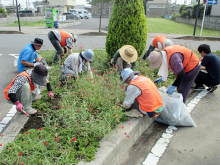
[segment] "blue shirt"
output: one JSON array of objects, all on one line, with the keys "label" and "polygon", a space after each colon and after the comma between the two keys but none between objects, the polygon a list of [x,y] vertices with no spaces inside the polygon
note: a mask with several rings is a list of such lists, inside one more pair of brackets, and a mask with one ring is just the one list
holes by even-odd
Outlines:
[{"label": "blue shirt", "polygon": [[20,73],[23,72],[26,66],[21,64],[21,60],[26,61],[30,63],[33,63],[36,57],[37,59],[38,55],[36,51],[33,47],[32,44],[28,44],[21,52],[19,56],[17,66],[18,70]]},{"label": "blue shirt", "polygon": [[210,77],[210,82],[217,85],[218,84],[220,83],[220,59],[216,54],[210,53],[206,55],[202,60],[201,65],[204,66],[205,66],[206,70],[208,73],[209,79]]}]

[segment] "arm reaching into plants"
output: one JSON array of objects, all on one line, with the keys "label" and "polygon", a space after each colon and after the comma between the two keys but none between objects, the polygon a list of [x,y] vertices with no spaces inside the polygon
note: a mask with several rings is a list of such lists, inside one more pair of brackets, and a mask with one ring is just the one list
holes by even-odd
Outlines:
[{"label": "arm reaching into plants", "polygon": [[49,81],[47,79],[47,90],[49,91],[48,96],[52,98],[54,97],[54,94],[52,93],[52,89]]}]

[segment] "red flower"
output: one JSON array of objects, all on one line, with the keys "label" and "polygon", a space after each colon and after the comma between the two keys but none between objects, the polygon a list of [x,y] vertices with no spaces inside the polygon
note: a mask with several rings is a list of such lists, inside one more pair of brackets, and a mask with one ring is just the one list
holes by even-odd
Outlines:
[{"label": "red flower", "polygon": [[39,128],[39,130],[42,130],[42,128]]},{"label": "red flower", "polygon": [[44,142],[44,145],[47,145],[47,142]]},{"label": "red flower", "polygon": [[123,133],[126,135],[128,133]]},{"label": "red flower", "polygon": [[59,108],[62,108],[61,104],[60,106],[59,104]]},{"label": "red flower", "polygon": [[24,163],[21,163],[21,165],[24,165]]},{"label": "red flower", "polygon": [[115,106],[116,108],[118,107],[116,106]]},{"label": "red flower", "polygon": [[83,87],[82,89],[84,89]]},{"label": "red flower", "polygon": [[104,118],[104,117],[105,116],[101,117]]},{"label": "red flower", "polygon": [[74,102],[74,99],[73,100]]},{"label": "red flower", "polygon": [[58,127],[58,125],[54,126],[57,127]]},{"label": "red flower", "polygon": [[1,147],[3,145],[1,144],[0,144]]},{"label": "red flower", "polygon": [[125,87],[121,86],[122,89]]},{"label": "red flower", "polygon": [[76,138],[73,138],[74,143],[76,140]]},{"label": "red flower", "polygon": [[120,104],[120,100],[118,103]]},{"label": "red flower", "polygon": [[72,142],[72,140],[69,141]]},{"label": "red flower", "polygon": [[124,126],[121,127],[124,128]]},{"label": "red flower", "polygon": [[23,153],[19,152],[19,156],[23,155],[21,154]]},{"label": "red flower", "polygon": [[59,136],[56,137],[59,138]]},{"label": "red flower", "polygon": [[56,137],[54,140],[55,141],[57,141]]},{"label": "red flower", "polygon": [[116,116],[116,114],[113,115]]},{"label": "red flower", "polygon": [[77,94],[77,92],[74,93]]},{"label": "red flower", "polygon": [[29,134],[29,132],[26,132],[26,134]]},{"label": "red flower", "polygon": [[94,115],[94,113],[91,114]]},{"label": "red flower", "polygon": [[128,138],[130,137],[128,136],[127,136]]}]

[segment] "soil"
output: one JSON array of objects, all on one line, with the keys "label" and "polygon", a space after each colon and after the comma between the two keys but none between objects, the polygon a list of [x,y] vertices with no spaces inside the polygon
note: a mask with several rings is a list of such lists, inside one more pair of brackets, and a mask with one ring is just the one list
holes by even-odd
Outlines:
[{"label": "soil", "polygon": [[0,31],[0,34],[25,34],[25,33],[18,31]]},{"label": "soil", "polygon": [[79,35],[86,36],[107,36],[107,33],[101,32],[90,32],[81,34]]},{"label": "soil", "polygon": [[[37,111],[37,113],[30,116],[28,120],[24,126],[21,130],[20,132],[22,132],[20,133],[26,132],[30,129],[37,129],[41,128],[45,126],[43,119],[42,121],[42,116],[45,117],[49,117],[49,114],[46,113],[42,111]],[[51,110],[55,110],[59,109],[59,108],[58,104],[61,98],[60,96],[55,96],[53,97],[55,98],[50,101],[52,106],[50,108]]]},{"label": "soil", "polygon": [[189,40],[202,41],[220,41],[220,38],[218,37],[207,37],[193,36],[184,36],[182,37],[178,37],[174,39],[178,39]]}]

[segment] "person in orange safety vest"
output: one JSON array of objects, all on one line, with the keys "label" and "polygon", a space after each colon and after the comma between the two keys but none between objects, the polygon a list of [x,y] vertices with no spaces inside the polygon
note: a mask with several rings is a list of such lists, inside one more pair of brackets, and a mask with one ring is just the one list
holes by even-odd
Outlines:
[{"label": "person in orange safety vest", "polygon": [[167,46],[169,46],[173,45],[173,43],[169,38],[168,40],[165,36],[161,35],[159,35],[155,37],[151,40],[151,42],[147,52],[145,53],[142,59],[142,61],[145,60],[146,60],[146,59],[153,50],[154,52],[155,47],[156,48],[161,51],[163,51],[161,50]]},{"label": "person in orange safety vest", "polygon": [[6,87],[4,91],[4,95],[9,104],[16,104],[16,108],[19,112],[23,112],[26,113],[30,115],[35,113],[38,111],[36,109],[32,108],[32,101],[39,99],[40,99],[40,91],[38,87],[38,85],[43,86],[47,86],[47,90],[49,91],[48,97],[54,97],[51,86],[48,80],[47,81],[48,69],[43,65],[37,65],[32,71],[32,69],[24,71],[16,76],[12,82]]},{"label": "person in orange safety vest", "polygon": [[68,50],[68,54],[72,54],[72,44],[75,43],[76,45],[78,38],[75,34],[66,32],[65,31],[57,30],[53,30],[48,33],[48,37],[51,43],[57,51],[54,58],[53,63],[57,63],[55,62],[59,61],[59,58],[62,58],[63,52],[62,47],[64,50],[64,54],[67,53],[67,49]]},{"label": "person in orange safety vest", "polygon": [[179,45],[171,45],[173,46],[169,46],[165,47],[162,51],[155,51],[151,52],[148,58],[150,63],[151,63],[151,68],[154,69],[160,66],[160,68],[158,73],[161,77],[157,78],[154,82],[158,84],[163,81],[166,81],[168,76],[168,69],[172,70],[173,73],[177,75],[176,79],[171,86],[167,89],[167,93],[171,95],[177,87],[177,91],[182,94],[183,98],[183,102],[185,103],[188,93],[191,88],[192,85],[200,70],[201,66],[199,60],[199,59],[196,54],[195,54],[190,50],[189,49]]},{"label": "person in orange safety vest", "polygon": [[144,76],[139,76],[140,72],[138,71],[134,71],[130,68],[126,68],[121,72],[121,76],[123,80],[122,84],[127,83],[128,85],[125,89],[126,96],[123,103],[123,107],[127,109],[131,109],[131,111],[126,112],[126,115],[130,117],[141,117],[144,115],[142,114],[147,114],[150,118],[154,118],[160,114],[163,110],[163,104],[161,96],[155,84],[148,78]]}]

